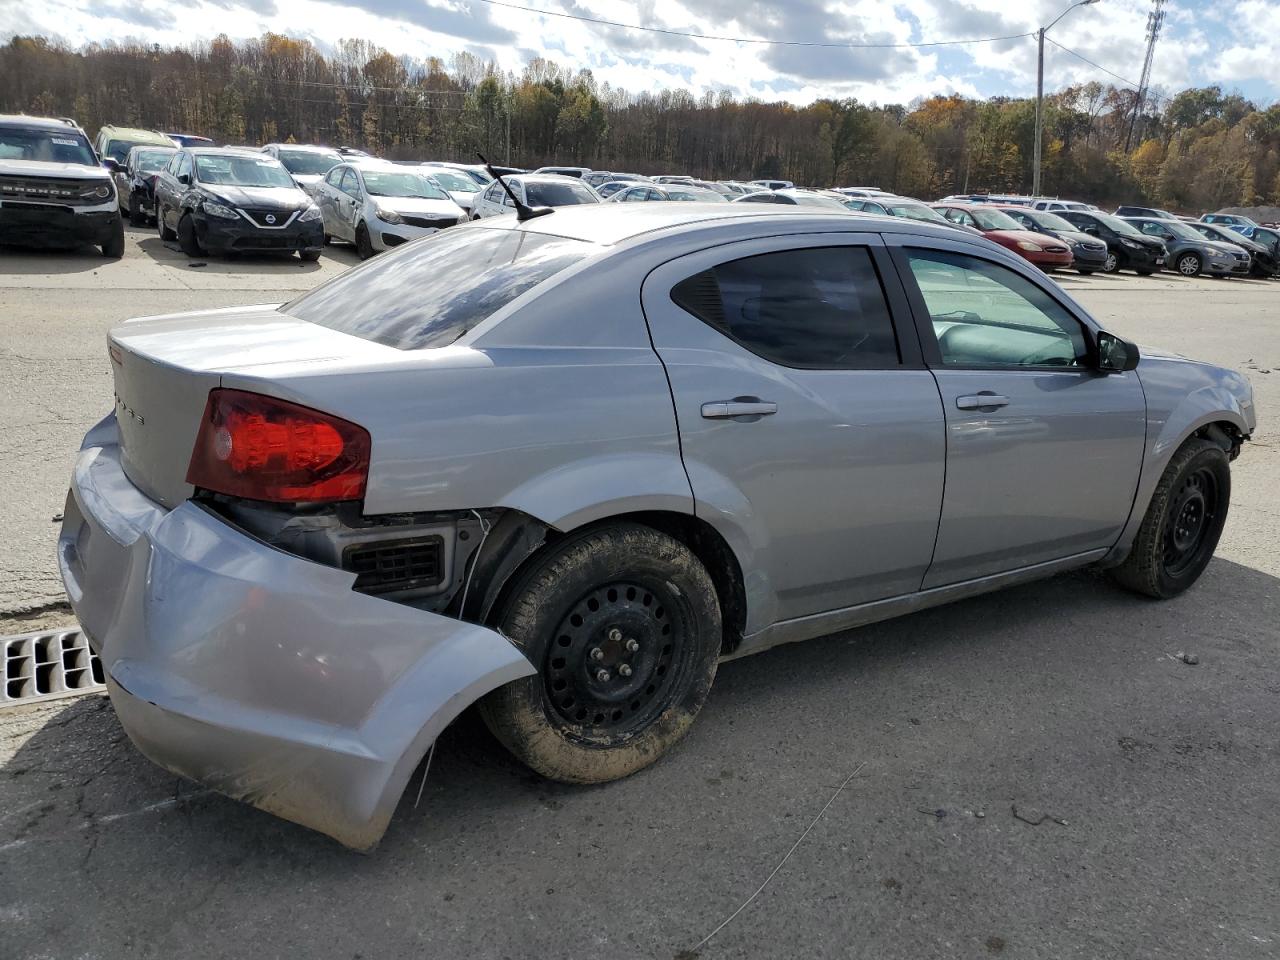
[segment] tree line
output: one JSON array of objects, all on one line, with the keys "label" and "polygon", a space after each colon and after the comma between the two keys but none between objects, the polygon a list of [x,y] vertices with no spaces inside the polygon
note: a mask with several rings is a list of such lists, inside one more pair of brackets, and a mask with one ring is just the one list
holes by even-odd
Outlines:
[{"label": "tree line", "polygon": [[[533,59],[520,73],[504,72],[466,52],[444,59],[399,57],[362,40],[343,40],[328,54],[305,40],[268,34],[239,42],[223,37],[174,49],[133,43],[91,44],[76,50],[41,37],[15,37],[0,48],[0,111],[73,117],[92,134],[104,123],[201,134],[230,145],[286,141],[359,147],[389,158],[472,161],[478,149],[494,161],[525,167],[557,163],[650,174],[686,173],[708,178],[782,178],[813,186],[871,185],[925,200],[956,192],[1029,192],[1035,105],[1030,98],[937,96],[905,105],[826,99],[804,106],[737,99],[725,93],[630,93],[544,59]],[[1155,98],[1137,112],[1134,90],[1094,82],[1070,86],[1046,96],[1042,192],[1099,203],[1142,202],[1189,212],[1237,205],[1280,204],[1280,105],[1264,108],[1216,86],[1184,90],[1170,99]]]}]

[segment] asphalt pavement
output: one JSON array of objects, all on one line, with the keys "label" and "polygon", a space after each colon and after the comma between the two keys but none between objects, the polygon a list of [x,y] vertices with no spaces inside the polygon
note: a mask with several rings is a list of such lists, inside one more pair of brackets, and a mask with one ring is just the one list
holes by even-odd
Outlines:
[{"label": "asphalt pavement", "polygon": [[[1062,284],[1120,335],[1243,370],[1254,382],[1261,429],[1234,466],[1231,516],[1217,558],[1191,593],[1162,604],[1123,593],[1094,571],[1080,572],[725,664],[691,736],[667,758],[624,782],[586,789],[541,781],[507,756],[470,713],[443,735],[418,805],[416,776],[379,850],[368,856],[164,774],[136,753],[101,695],[0,712],[0,957],[272,957],[803,958],[1280,958],[1280,458],[1271,424],[1280,404],[1280,282],[1065,276]],[[335,247],[319,264],[252,258],[198,267],[147,232],[134,231],[125,259],[0,251],[0,427],[8,441],[0,469],[0,523],[10,534],[0,585],[0,633],[58,621],[61,593],[51,555],[71,461],[82,432],[112,406],[104,330],[127,316],[288,298],[355,262],[349,250]]]}]

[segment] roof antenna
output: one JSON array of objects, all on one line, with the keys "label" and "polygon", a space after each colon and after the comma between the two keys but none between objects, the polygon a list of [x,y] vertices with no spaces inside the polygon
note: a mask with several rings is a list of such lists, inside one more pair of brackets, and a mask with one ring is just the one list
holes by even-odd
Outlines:
[{"label": "roof antenna", "polygon": [[498,181],[515,206],[517,219],[520,222],[551,214],[555,212],[553,208],[545,207],[529,207],[518,198],[500,174],[493,168],[482,154],[476,153],[477,157],[482,161],[485,169],[494,179]]}]

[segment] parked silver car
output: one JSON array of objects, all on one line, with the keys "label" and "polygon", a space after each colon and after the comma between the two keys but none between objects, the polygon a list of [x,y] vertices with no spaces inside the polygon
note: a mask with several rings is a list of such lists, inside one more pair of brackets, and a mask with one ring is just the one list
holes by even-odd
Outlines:
[{"label": "parked silver car", "polygon": [[[579,179],[562,175],[532,173],[503,179],[521,203],[539,207],[557,207],[586,204],[594,205],[602,202],[600,196],[588,185]],[[502,182],[496,181],[478,195],[470,210],[473,220],[513,213],[516,209],[511,198],[504,189]]]},{"label": "parked silver car", "polygon": [[344,163],[334,167],[312,189],[312,194],[323,215],[325,240],[336,239],[353,243],[361,259],[468,220],[467,214],[423,169],[382,161],[367,160],[359,163]]},{"label": "parked silver car", "polygon": [[1102,329],[1057,283],[991,242],[920,222],[787,207],[644,203],[578,206],[463,225],[373,260],[283,305],[242,307],[128,321],[109,333],[116,409],[84,437],[57,549],[68,596],[105,669],[113,706],[134,744],[161,766],[361,849],[377,843],[413,771],[447,723],[474,701],[496,737],[541,775],[576,784],[612,780],[644,768],[682,738],[706,700],[719,662],[1089,564],[1108,566],[1121,584],[1155,598],[1186,590],[1207,566],[1228,513],[1231,461],[1256,427],[1251,388],[1237,372],[1139,349]]}]

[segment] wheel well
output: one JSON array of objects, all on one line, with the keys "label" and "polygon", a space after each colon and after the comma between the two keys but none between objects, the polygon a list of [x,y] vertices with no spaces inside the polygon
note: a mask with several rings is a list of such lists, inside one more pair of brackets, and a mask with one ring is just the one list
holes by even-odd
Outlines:
[{"label": "wheel well", "polygon": [[507,556],[524,553],[518,563],[508,570],[492,569],[484,579],[488,581],[476,604],[469,603],[467,611],[480,622],[491,623],[495,614],[503,608],[511,592],[520,581],[523,573],[547,551],[567,537],[618,522],[638,523],[662,532],[684,544],[700,561],[711,578],[719,600],[723,630],[722,653],[731,653],[741,643],[746,625],[746,594],[741,566],[729,545],[709,523],[694,516],[662,511],[650,511],[615,515],[566,532],[557,531],[524,514],[511,514],[519,533],[512,532],[529,548],[523,552],[518,545]]},{"label": "wheel well", "polygon": [[1230,460],[1234,460],[1239,454],[1243,442],[1245,438],[1235,424],[1225,421],[1219,421],[1204,425],[1194,433],[1193,437],[1207,439],[1220,447],[1227,453]]}]

